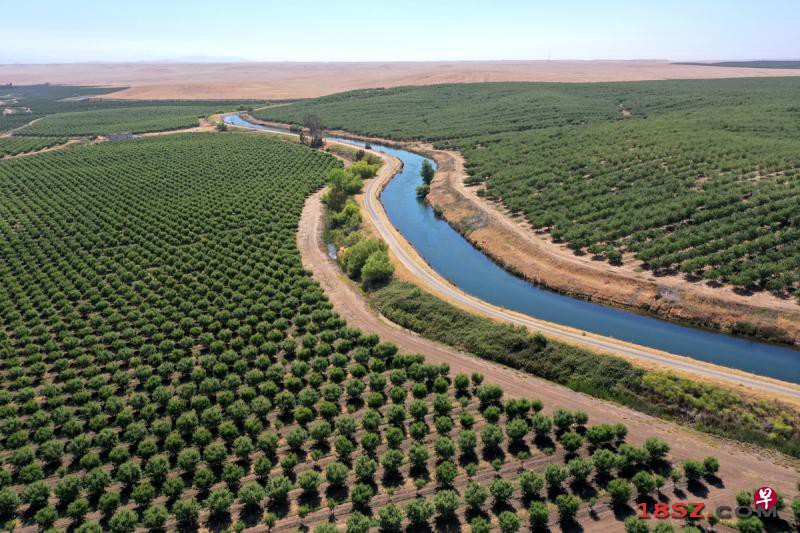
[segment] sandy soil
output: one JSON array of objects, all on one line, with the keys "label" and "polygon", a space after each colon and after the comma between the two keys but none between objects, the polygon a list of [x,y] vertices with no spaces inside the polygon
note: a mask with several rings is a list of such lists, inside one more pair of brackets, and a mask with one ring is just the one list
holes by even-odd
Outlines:
[{"label": "sandy soil", "polygon": [[484,374],[488,381],[502,386],[508,397],[540,398],[549,410],[558,407],[585,410],[589,415],[592,423],[614,423],[622,420],[630,429],[630,441],[640,444],[647,437],[656,436],[668,442],[672,448],[672,456],[679,460],[713,455],[720,460],[723,486],[712,489],[709,495],[702,498],[710,504],[729,504],[734,501],[735,492],[743,488],[768,484],[790,496],[797,494],[795,483],[798,477],[798,462],[782,455],[713,437],[610,403],[588,396],[514,370],[465,354],[454,349],[425,339],[394,324],[375,314],[358,290],[341,272],[335,262],[328,258],[322,238],[323,205],[320,200],[321,193],[316,193],[307,200],[300,224],[297,239],[304,267],[311,271],[333,304],[336,311],[352,325],[379,334],[383,340],[394,342],[406,352],[425,354],[431,361],[449,364],[453,373],[470,373],[476,371]]},{"label": "sandy soil", "polygon": [[432,185],[429,200],[443,208],[445,218],[474,244],[503,264],[509,266],[529,280],[561,292],[620,307],[648,312],[671,319],[726,330],[737,322],[749,322],[765,328],[780,331],[800,344],[800,308],[796,300],[778,298],[769,293],[740,294],[728,287],[713,288],[702,282],[692,282],[680,275],[657,277],[647,271],[637,271],[636,261],[628,259],[622,267],[614,267],[605,262],[593,260],[590,255],[576,256],[566,245],[553,243],[547,235],[537,233],[520,217],[513,217],[501,206],[476,195],[477,188],[465,186],[464,159],[458,152],[434,150],[428,145],[418,145],[412,148],[428,153],[436,160],[439,169]]},{"label": "sandy soil", "polygon": [[140,63],[21,65],[0,65],[0,83],[28,84],[42,83],[125,86],[131,89],[114,94],[114,98],[161,99],[210,98],[282,99],[314,97],[358,88],[496,81],[545,81],[578,82],[780,76],[797,76],[798,70],[721,67],[671,64],[667,61],[478,61],[472,62],[326,63],[210,63],[206,64]]}]

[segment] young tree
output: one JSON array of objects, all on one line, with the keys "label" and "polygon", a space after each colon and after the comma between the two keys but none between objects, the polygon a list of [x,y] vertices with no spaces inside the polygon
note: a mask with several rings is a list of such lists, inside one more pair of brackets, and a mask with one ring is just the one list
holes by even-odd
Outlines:
[{"label": "young tree", "polygon": [[544,481],[543,477],[535,472],[527,470],[520,473],[519,478],[520,487],[524,497],[529,498],[538,498],[544,486]]},{"label": "young tree", "polygon": [[480,510],[489,495],[487,489],[483,486],[475,482],[471,481],[466,486],[464,492],[464,498],[466,502],[472,509],[476,511]]},{"label": "young tree", "polygon": [[428,159],[424,159],[421,166],[420,174],[422,178],[424,183],[428,185],[432,182],[435,172],[433,167]]},{"label": "young tree", "polygon": [[355,485],[351,491],[350,496],[353,505],[356,509],[365,510],[369,508],[369,505],[374,493],[371,486],[363,483],[360,483]]},{"label": "young tree", "polygon": [[234,500],[232,493],[225,487],[216,489],[211,492],[205,502],[206,505],[212,515],[216,516],[220,516],[228,513],[230,507]]},{"label": "young tree", "polygon": [[383,533],[399,533],[402,529],[403,513],[394,505],[390,503],[378,510],[378,524],[379,530]]},{"label": "young tree", "polygon": [[311,113],[306,113],[303,118],[303,126],[308,130],[309,134],[308,145],[313,148],[319,148],[323,146],[323,131],[324,127],[320,118],[318,115]]},{"label": "young tree", "polygon": [[568,473],[573,478],[575,482],[580,484],[585,483],[588,478],[594,469],[593,463],[591,459],[586,459],[580,457],[573,459],[567,464]]},{"label": "young tree", "polygon": [[510,482],[501,478],[497,478],[492,481],[489,490],[494,500],[495,505],[500,506],[506,505],[513,494],[514,490],[514,485]]},{"label": "young tree", "polygon": [[607,491],[612,500],[612,504],[616,506],[622,506],[626,505],[631,495],[631,485],[626,479],[614,479],[609,482],[607,486]]},{"label": "young tree", "polygon": [[443,518],[448,519],[452,518],[461,502],[460,498],[457,492],[450,489],[446,489],[435,494],[434,499],[434,506],[438,514]]},{"label": "young tree", "polygon": [[546,504],[541,501],[534,501],[529,508],[529,519],[533,530],[545,529],[549,519],[549,511]]},{"label": "young tree", "polygon": [[482,517],[478,516],[473,519],[470,523],[470,533],[490,533],[491,529],[491,525],[489,521]]},{"label": "young tree", "polygon": [[573,521],[580,505],[580,500],[576,497],[570,494],[560,494],[556,499],[556,503],[559,513],[559,518],[562,523],[568,523]]},{"label": "young tree", "polygon": [[694,481],[700,479],[704,473],[704,469],[703,465],[699,462],[694,460],[688,460],[683,462],[683,468],[686,478],[690,481]]},{"label": "young tree", "polygon": [[657,487],[653,475],[646,471],[639,471],[631,478],[631,482],[637,490],[639,497],[647,496]]},{"label": "young tree", "polygon": [[624,522],[625,532],[628,533],[648,533],[650,530],[646,522],[643,520],[635,516],[632,516],[627,518]]},{"label": "young tree", "polygon": [[506,510],[500,513],[498,517],[498,524],[502,533],[514,533],[518,531],[521,525],[519,518],[515,512]]},{"label": "young tree", "polygon": [[108,523],[109,529],[112,533],[132,533],[135,529],[138,520],[136,514],[132,511],[124,508],[117,510],[111,518],[110,518]]},{"label": "young tree", "polygon": [[142,515],[142,525],[152,531],[162,531],[170,515],[166,508],[161,505],[154,505],[147,508]]},{"label": "young tree", "polygon": [[560,490],[562,484],[565,480],[568,474],[566,468],[554,463],[550,463],[546,465],[544,472],[544,477],[550,490]]},{"label": "young tree", "polygon": [[418,527],[428,522],[434,511],[433,506],[427,499],[421,498],[415,498],[404,507],[404,512],[410,523],[414,526]]}]

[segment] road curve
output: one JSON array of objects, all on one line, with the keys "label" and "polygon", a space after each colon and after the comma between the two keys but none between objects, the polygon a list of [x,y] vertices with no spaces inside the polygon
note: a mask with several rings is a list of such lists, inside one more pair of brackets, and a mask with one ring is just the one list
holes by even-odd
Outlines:
[{"label": "road curve", "polygon": [[[364,204],[367,215],[394,256],[413,276],[417,284],[443,299],[484,316],[541,332],[555,339],[592,350],[620,356],[645,365],[671,369],[683,375],[746,388],[771,398],[783,399],[796,404],[800,401],[800,385],[790,383],[741,371],[707,363],[683,356],[668,353],[635,344],[538,319],[488,303],[461,290],[433,270],[391,223],[380,200],[380,193],[401,167],[399,160],[380,151],[370,150],[385,161],[376,178],[367,181],[364,197]],[[236,128],[259,130],[259,126],[255,124],[251,127],[236,124]],[[272,132],[292,136],[289,132]],[[342,144],[327,139],[327,143]]]},{"label": "road curve", "polygon": [[726,481],[723,487],[709,487],[711,493],[704,499],[709,506],[731,504],[737,491],[745,487],[760,486],[768,479],[773,488],[783,492],[786,499],[794,496],[799,463],[776,452],[715,437],[565,387],[503,365],[473,356],[446,345],[422,337],[383,318],[371,308],[359,288],[342,273],[336,261],[330,258],[323,238],[324,210],[321,191],[310,196],[306,201],[299,224],[296,238],[303,265],[321,286],[337,312],[350,325],[379,335],[382,340],[396,343],[404,353],[421,353],[431,362],[448,364],[452,374],[481,372],[487,381],[501,386],[507,398],[536,398],[541,400],[547,413],[559,407],[585,411],[593,424],[624,422],[629,429],[628,438],[631,443],[641,445],[647,437],[660,437],[670,445],[672,457],[677,461],[715,456],[721,463],[720,477]]},{"label": "road curve", "polygon": [[392,157],[376,151],[386,163],[377,177],[369,181],[365,189],[364,202],[367,214],[394,256],[415,277],[418,284],[445,299],[485,316],[538,331],[562,341],[653,365],[668,368],[689,376],[703,378],[736,386],[743,386],[759,392],[796,401],[800,401],[800,386],[723,367],[706,363],[687,357],[671,354],[541,320],[488,303],[461,290],[433,270],[391,223],[380,200],[380,192],[394,175],[396,165],[392,165]]}]

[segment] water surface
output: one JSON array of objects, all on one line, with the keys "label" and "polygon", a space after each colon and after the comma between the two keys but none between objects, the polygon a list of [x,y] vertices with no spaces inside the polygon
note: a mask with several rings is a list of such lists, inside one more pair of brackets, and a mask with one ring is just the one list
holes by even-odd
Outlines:
[{"label": "water surface", "polygon": [[[680,325],[667,321],[586,301],[539,288],[507,272],[474,247],[445,221],[436,217],[431,207],[417,199],[415,190],[422,182],[419,172],[424,157],[407,151],[371,143],[373,149],[397,157],[403,161],[403,168],[389,183],[379,197],[391,222],[429,264],[438,273],[466,292],[490,303],[529,315],[533,317],[664,351],[791,382],[800,383],[800,351],[784,346],[754,341],[721,333]],[[231,124],[271,131],[287,131],[253,124],[234,115],[224,117]],[[328,139],[363,147],[363,142],[334,137]]]}]

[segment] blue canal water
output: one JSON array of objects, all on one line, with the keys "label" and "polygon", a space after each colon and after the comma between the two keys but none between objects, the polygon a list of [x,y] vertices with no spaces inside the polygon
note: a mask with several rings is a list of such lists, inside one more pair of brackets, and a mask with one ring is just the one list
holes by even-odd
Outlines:
[{"label": "blue canal water", "polygon": [[[373,144],[372,148],[403,160],[403,168],[384,189],[380,198],[391,222],[437,272],[464,291],[490,303],[545,320],[712,363],[800,384],[800,351],[789,347],[753,341],[743,338],[676,324],[671,322],[589,302],[539,288],[507,272],[474,247],[445,221],[436,217],[431,207],[416,198],[415,188],[422,183],[419,172],[424,157],[404,150]],[[259,127],[232,114],[224,118],[230,124],[274,131],[285,131],[278,128]],[[363,147],[363,142],[333,137],[328,139]]]}]

